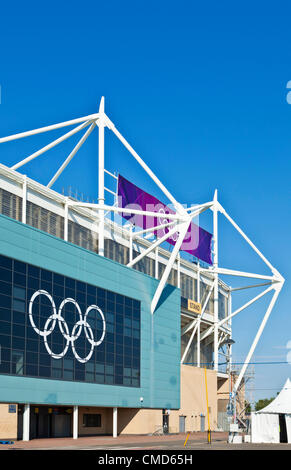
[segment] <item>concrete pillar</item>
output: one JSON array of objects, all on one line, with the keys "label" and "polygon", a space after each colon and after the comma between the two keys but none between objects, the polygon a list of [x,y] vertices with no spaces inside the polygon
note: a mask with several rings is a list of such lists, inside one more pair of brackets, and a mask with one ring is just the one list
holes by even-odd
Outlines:
[{"label": "concrete pillar", "polygon": [[[99,118],[97,124],[99,129],[98,150],[98,203],[102,205],[105,201],[104,184],[104,132],[105,124],[104,101],[104,97],[102,97],[100,102],[99,111]],[[99,225],[98,254],[104,257],[104,210],[99,210]]]},{"label": "concrete pillar", "polygon": [[180,253],[178,253],[177,258],[177,287],[180,288],[181,288],[181,284],[180,267],[181,266],[180,259]]},{"label": "concrete pillar", "polygon": [[23,192],[22,197],[22,220],[21,218],[22,223],[26,224],[27,216],[26,217],[27,211],[27,177],[25,174],[23,177],[23,184],[22,188]]},{"label": "concrete pillar", "polygon": [[218,307],[219,307],[218,300],[219,302],[218,295],[218,275],[217,271],[218,265],[218,214],[217,193],[217,189],[215,191],[213,202],[214,202],[213,209],[213,257],[214,279],[214,370],[218,371],[218,352],[219,348],[218,339],[218,314],[219,316]]},{"label": "concrete pillar", "polygon": [[74,406],[73,409],[73,439],[77,439],[78,437],[78,406]]},{"label": "concrete pillar", "polygon": [[117,436],[117,407],[114,407],[113,410],[113,438],[116,438]]},{"label": "concrete pillar", "polygon": [[68,210],[69,210],[68,206],[68,202],[69,198],[67,196],[66,199],[64,207],[64,240],[67,241],[68,241]]},{"label": "concrete pillar", "polygon": [[23,420],[23,441],[29,441],[30,429],[30,404],[26,404],[24,405]]},{"label": "concrete pillar", "polygon": [[158,279],[159,275],[159,252],[158,247],[156,247],[155,252],[155,278]]}]

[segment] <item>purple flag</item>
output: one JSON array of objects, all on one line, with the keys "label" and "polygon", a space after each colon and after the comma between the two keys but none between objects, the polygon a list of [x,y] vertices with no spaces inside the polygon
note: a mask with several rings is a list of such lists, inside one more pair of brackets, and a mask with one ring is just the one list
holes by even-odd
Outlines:
[{"label": "purple flag", "polygon": [[[132,222],[143,229],[152,228],[172,221],[167,218],[167,214],[175,214],[172,210],[153,196],[147,193],[120,175],[118,177],[118,207],[148,211],[157,213],[157,217],[151,216],[129,214],[121,213],[126,220],[132,219]],[[212,234],[201,228],[192,222],[189,227],[188,231],[182,244],[181,249],[211,265],[212,265],[211,250]],[[173,229],[174,226],[156,230],[155,235],[160,238]],[[178,238],[177,232],[166,240],[174,246]]]}]

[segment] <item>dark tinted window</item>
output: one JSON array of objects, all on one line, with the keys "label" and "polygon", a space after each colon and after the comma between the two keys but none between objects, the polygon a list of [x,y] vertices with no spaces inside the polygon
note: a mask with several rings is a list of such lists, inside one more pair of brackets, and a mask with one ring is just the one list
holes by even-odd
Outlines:
[{"label": "dark tinted window", "polygon": [[[140,363],[140,302],[113,292],[66,277],[4,256],[0,256],[0,347],[3,352],[0,363],[0,373],[66,380],[71,380],[139,387]],[[98,415],[90,414],[88,420],[99,420]],[[59,321],[52,315],[58,311],[61,315]]]}]

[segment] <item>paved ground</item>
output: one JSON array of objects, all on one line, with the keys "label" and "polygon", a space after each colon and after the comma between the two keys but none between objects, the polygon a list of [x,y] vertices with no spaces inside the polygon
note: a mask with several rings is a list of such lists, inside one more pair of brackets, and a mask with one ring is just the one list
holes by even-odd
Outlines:
[{"label": "paved ground", "polygon": [[26,442],[20,441],[16,441],[11,445],[0,445],[0,450],[94,450],[114,450],[118,451],[129,450],[221,450],[291,450],[291,444],[227,444],[228,433],[212,433],[212,444],[207,444],[207,433],[194,433],[189,435],[187,443],[185,447],[184,446],[187,434],[183,434],[160,436],[120,436],[115,439],[111,437],[82,437],[76,440],[69,438],[47,439],[39,439]]}]

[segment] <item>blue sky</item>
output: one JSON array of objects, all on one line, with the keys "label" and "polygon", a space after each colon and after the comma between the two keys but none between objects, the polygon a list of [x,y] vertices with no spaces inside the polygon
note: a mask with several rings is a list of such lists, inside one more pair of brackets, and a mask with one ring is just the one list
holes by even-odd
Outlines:
[{"label": "blue sky", "polygon": [[[187,204],[209,200],[217,187],[220,202],[287,280],[254,355],[255,361],[285,361],[287,356],[286,344],[291,338],[290,299],[290,196],[291,106],[286,102],[287,82],[291,79],[290,18],[291,8],[289,2],[230,2],[162,1],[117,1],[55,2],[5,2],[1,8],[1,75],[0,136],[7,135],[97,112],[101,95],[105,96],[107,113],[119,129],[180,202]],[[58,192],[71,186],[93,200],[97,194],[97,134],[93,133],[54,187]],[[220,261],[223,266],[268,273],[263,265],[222,219],[220,225]],[[140,186],[160,197],[153,184],[111,134],[106,131],[106,169],[117,170]],[[263,314],[265,305],[263,301],[233,321],[234,347],[234,361],[240,362],[247,352]],[[46,184],[72,148],[79,135],[20,170]],[[255,369],[256,398],[273,396],[291,373],[291,365],[258,365]],[[1,145],[1,163],[12,165],[62,133],[56,132]],[[256,294],[255,290],[237,297],[234,306]],[[210,229],[208,219],[200,222]]]}]

